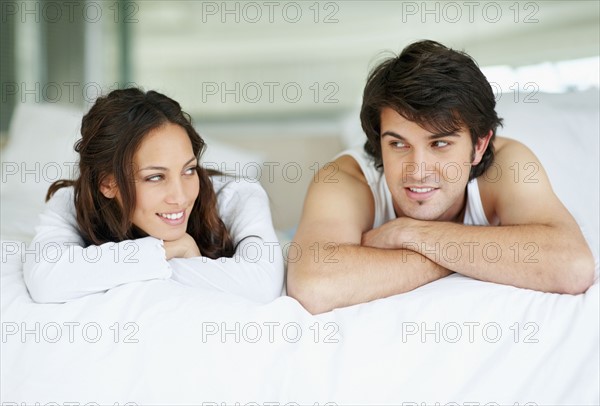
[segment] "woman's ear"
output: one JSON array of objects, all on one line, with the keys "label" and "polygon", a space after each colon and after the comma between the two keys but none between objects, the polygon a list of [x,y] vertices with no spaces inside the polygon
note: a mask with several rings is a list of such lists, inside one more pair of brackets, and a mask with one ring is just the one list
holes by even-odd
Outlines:
[{"label": "woman's ear", "polygon": [[117,184],[115,179],[113,175],[109,175],[104,177],[100,183],[100,191],[106,198],[111,199],[116,198],[118,191]]},{"label": "woman's ear", "polygon": [[474,152],[472,165],[474,166],[480,163],[487,148],[493,133],[491,129],[487,135],[487,136],[478,138],[476,143],[474,147]]}]

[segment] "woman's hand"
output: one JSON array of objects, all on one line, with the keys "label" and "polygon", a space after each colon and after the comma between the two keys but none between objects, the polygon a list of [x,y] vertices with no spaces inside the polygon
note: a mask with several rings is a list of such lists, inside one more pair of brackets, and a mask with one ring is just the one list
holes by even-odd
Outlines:
[{"label": "woman's hand", "polygon": [[169,241],[165,241],[163,243],[166,255],[166,259],[169,260],[173,258],[184,258],[197,257],[201,256],[200,251],[195,241],[189,234],[185,233],[182,237],[176,240]]}]

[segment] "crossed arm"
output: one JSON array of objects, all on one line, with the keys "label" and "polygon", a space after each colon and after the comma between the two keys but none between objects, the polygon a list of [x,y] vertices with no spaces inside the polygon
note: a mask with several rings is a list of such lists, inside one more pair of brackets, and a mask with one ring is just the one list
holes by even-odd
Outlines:
[{"label": "crossed arm", "polygon": [[[326,256],[307,255],[289,266],[288,293],[298,299],[309,311],[316,313],[409,291],[454,272],[482,280],[548,292],[577,294],[585,291],[593,282],[594,262],[590,251],[574,219],[554,194],[547,177],[537,158],[520,143],[509,141],[497,150],[495,170],[500,170],[503,176],[479,179],[486,206],[500,219],[500,227],[469,226],[446,222],[420,221],[408,218],[395,219],[373,230],[369,229],[373,219],[373,202],[369,188],[353,158],[342,157],[336,162],[340,169],[337,184],[313,184],[309,190],[301,223],[295,241],[306,251],[311,247],[327,251],[332,263],[325,263]],[[515,176],[509,169],[515,165],[530,164],[539,170],[527,183]]]}]

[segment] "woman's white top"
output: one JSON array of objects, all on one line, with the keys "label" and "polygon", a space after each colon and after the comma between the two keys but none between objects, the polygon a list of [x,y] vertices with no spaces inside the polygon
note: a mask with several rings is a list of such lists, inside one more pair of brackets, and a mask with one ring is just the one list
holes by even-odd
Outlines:
[{"label": "woman's white top", "polygon": [[126,283],[158,279],[170,279],[186,285],[235,294],[257,302],[266,303],[281,295],[283,285],[284,269],[282,252],[273,227],[267,194],[259,184],[243,179],[216,175],[211,178],[217,198],[218,213],[232,237],[236,252],[232,258],[211,259],[204,257],[166,259],[162,240],[152,237],[85,247],[78,228],[74,203],[74,189],[70,187],[59,189],[47,204],[45,210],[40,216],[40,224],[36,229],[36,235],[31,244],[24,265],[24,279],[33,300],[40,303],[60,303],[107,290]]}]

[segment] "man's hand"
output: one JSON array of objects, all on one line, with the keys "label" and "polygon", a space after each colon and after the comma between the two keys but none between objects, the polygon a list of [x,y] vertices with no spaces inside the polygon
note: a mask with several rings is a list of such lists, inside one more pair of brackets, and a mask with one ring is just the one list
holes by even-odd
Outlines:
[{"label": "man's hand", "polygon": [[186,233],[180,238],[176,240],[168,241],[164,241],[164,247],[166,255],[166,259],[169,260],[173,258],[186,258],[202,256],[201,255],[200,251],[194,239],[190,235]]},{"label": "man's hand", "polygon": [[362,234],[361,246],[364,246],[383,249],[393,249],[404,248],[405,243],[412,242],[409,231],[410,231],[411,222],[417,221],[407,217],[401,217],[387,222],[379,227],[370,230]]}]

